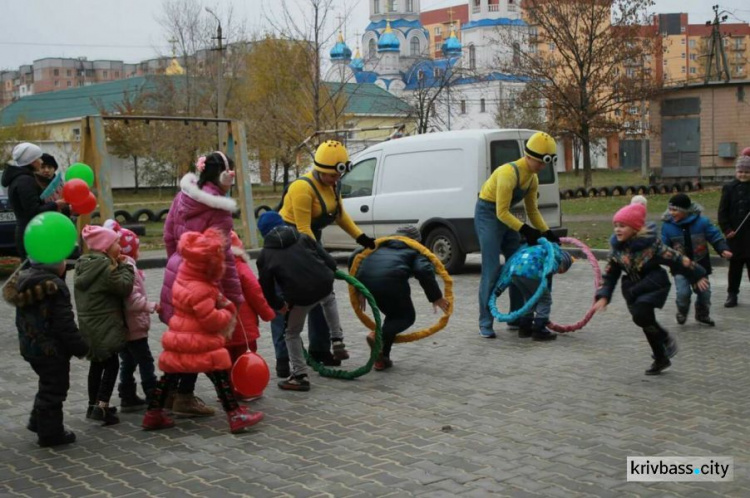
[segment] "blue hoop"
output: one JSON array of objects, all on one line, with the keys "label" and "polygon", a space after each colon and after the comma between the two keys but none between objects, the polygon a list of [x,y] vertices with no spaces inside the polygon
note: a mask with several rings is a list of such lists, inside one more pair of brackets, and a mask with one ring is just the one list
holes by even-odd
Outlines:
[{"label": "blue hoop", "polygon": [[520,309],[506,314],[502,313],[498,310],[496,300],[510,285],[511,281],[510,268],[509,262],[521,252],[518,251],[506,262],[490,297],[488,305],[491,312],[495,319],[500,322],[511,322],[516,320],[530,311],[536,304],[547,288],[547,279],[544,277],[552,272],[555,264],[555,254],[551,243],[546,238],[542,237],[537,240],[544,248],[547,254],[544,265],[540,274],[539,273],[540,284],[535,292],[532,296]]}]

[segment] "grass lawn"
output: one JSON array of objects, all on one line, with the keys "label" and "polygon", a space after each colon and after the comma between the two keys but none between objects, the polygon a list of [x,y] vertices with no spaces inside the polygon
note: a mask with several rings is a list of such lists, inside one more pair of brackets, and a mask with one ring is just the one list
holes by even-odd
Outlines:
[{"label": "grass lawn", "polygon": [[[640,171],[630,170],[592,170],[592,187],[614,186],[617,185],[623,186],[648,184],[648,179],[641,178]],[[572,189],[583,186],[584,182],[584,174],[582,169],[577,176],[572,172],[558,173],[560,189]]]},{"label": "grass lawn", "polygon": [[[563,216],[568,215],[613,215],[616,210],[629,203],[632,196],[623,196],[601,197],[569,199],[562,201]],[[714,221],[716,220],[721,191],[720,187],[714,187],[688,193],[691,199],[704,207],[704,214]],[[649,202],[648,209],[651,217],[660,216],[666,209],[669,200],[673,194],[656,194],[646,196]]]}]

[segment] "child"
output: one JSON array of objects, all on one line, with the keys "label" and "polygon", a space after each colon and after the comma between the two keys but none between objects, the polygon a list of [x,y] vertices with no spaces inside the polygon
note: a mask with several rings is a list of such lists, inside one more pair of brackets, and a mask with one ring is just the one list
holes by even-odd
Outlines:
[{"label": "child", "polygon": [[4,299],[16,308],[16,323],[21,355],[30,365],[39,378],[38,389],[27,427],[31,431],[37,433],[39,446],[48,447],[73,443],[76,439],[75,433],[64,429],[62,407],[69,388],[70,356],[84,357],[89,349],[80,334],[75,322],[69,289],[61,277],[65,271],[65,261],[53,264],[32,263],[30,268],[21,271],[4,286]]},{"label": "child", "polygon": [[623,271],[622,286],[622,293],[635,324],[642,328],[651,347],[654,361],[645,375],[657,375],[672,364],[670,360],[677,352],[676,340],[656,321],[654,309],[664,307],[671,285],[668,275],[661,265],[668,265],[675,274],[685,275],[701,292],[708,288],[708,281],[704,278],[705,270],[677,252],[661,243],[660,239],[655,235],[653,224],[646,225],[646,208],[640,204],[631,204],[620,209],[613,217],[614,234],[610,240],[611,248],[601,285],[596,294],[595,311],[604,310],[610,301],[618,281]]},{"label": "child", "polygon": [[[702,207],[690,200],[689,196],[683,193],[679,193],[670,198],[667,211],[663,215],[663,223],[661,231],[661,240],[667,246],[671,247],[703,267],[706,272],[706,280],[712,272],[708,248],[708,243],[712,244],[715,250],[724,258],[731,258],[732,254],[720,231],[706,217],[701,215]],[[679,324],[685,324],[690,305],[692,291],[689,282],[683,275],[675,274],[676,298],[677,310],[676,319]],[[710,316],[710,305],[711,291],[709,287],[706,291],[696,291],[695,317],[696,321],[711,326],[716,325]]]},{"label": "child", "polygon": [[743,267],[747,267],[748,277],[750,278],[750,209],[750,155],[745,155],[743,150],[743,155],[736,160],[735,180],[723,186],[718,212],[718,223],[728,242],[732,255],[729,263],[728,278],[728,294],[724,307],[731,308],[737,306]]},{"label": "child", "polygon": [[[153,357],[149,346],[148,335],[151,320],[150,314],[158,312],[160,308],[159,302],[149,302],[146,290],[144,272],[137,268],[136,260],[138,259],[140,242],[136,234],[130,230],[123,228],[114,220],[106,220],[102,226],[111,229],[120,235],[119,243],[124,260],[134,271],[134,283],[132,292],[125,301],[125,317],[127,326],[126,345],[119,353],[120,361],[120,381],[118,388],[121,412],[131,412],[140,410],[146,407],[147,401],[151,398],[157,382]],[[137,366],[141,380],[141,384],[146,400],[142,399],[137,395],[134,374]]]},{"label": "child", "polygon": [[[283,313],[288,313],[286,319],[285,340],[292,368],[291,376],[277,385],[283,390],[310,391],[310,384],[300,335],[309,311],[320,303],[330,330],[334,357],[346,352],[333,287],[336,264],[332,257],[312,238],[285,224],[279,213],[268,211],[259,218],[259,225],[265,243],[257,262],[262,290],[271,307]],[[284,295],[283,299],[276,293],[276,284]]]},{"label": "child", "polygon": [[[240,305],[238,312],[238,320],[233,335],[226,343],[226,347],[230,354],[232,365],[243,354],[248,350],[248,344],[251,351],[257,351],[257,339],[260,335],[259,330],[259,315],[266,323],[276,317],[276,313],[268,304],[258,281],[251,269],[249,263],[250,259],[235,231],[231,231],[231,238],[232,251],[235,256],[235,263],[241,284],[245,302]],[[234,396],[241,397],[236,391]]]},{"label": "child", "polygon": [[219,229],[208,228],[204,233],[188,231],[180,237],[177,249],[182,259],[172,289],[172,302],[174,313],[169,321],[169,327],[162,338],[163,351],[159,358],[159,367],[165,373],[158,382],[142,424],[144,430],[155,430],[173,427],[175,422],[167,416],[164,407],[170,391],[175,391],[182,373],[205,373],[213,383],[228,419],[231,433],[237,433],[261,421],[264,415],[259,412],[250,412],[245,408],[239,406],[231,388],[230,376],[231,360],[225,345],[226,338],[230,336],[236,323],[236,306],[221,293],[220,283],[225,271],[225,237]]},{"label": "child", "polygon": [[89,407],[86,418],[103,421],[105,426],[119,423],[119,419],[109,405],[119,369],[118,352],[124,348],[127,331],[124,314],[124,301],[132,293],[134,282],[134,272],[132,267],[126,264],[118,242],[120,237],[117,233],[110,229],[86,224],[81,234],[90,252],[81,256],[76,262],[74,283],[76,307],[81,332],[90,346],[89,357],[91,362],[88,378]]},{"label": "child", "polygon": [[[547,280],[547,288],[529,312],[520,318],[520,326],[518,334],[520,338],[531,338],[536,341],[548,341],[557,339],[557,334],[547,329],[552,303],[552,299],[550,290],[553,273],[563,274],[568,271],[573,262],[571,255],[560,248],[558,244],[551,244],[552,249],[555,253],[555,262],[550,274],[544,276]],[[540,273],[544,266],[546,258],[546,251],[544,246],[535,245],[522,248],[508,261],[511,283],[522,293],[524,304],[532,297],[541,283]]]},{"label": "child", "polygon": [[[383,345],[381,353],[374,364],[374,369],[380,371],[390,369],[393,365],[390,354],[396,335],[408,329],[415,321],[416,315],[410,292],[409,278],[416,277],[424,291],[428,301],[445,312],[449,310],[450,304],[443,296],[435,276],[434,268],[427,258],[401,241],[389,240],[382,243],[378,248],[362,261],[355,276],[372,294],[380,310],[385,316],[382,328]],[[395,235],[407,237],[421,243],[421,234],[415,226],[405,226],[397,229]],[[366,337],[370,348],[374,346],[375,335],[373,331]],[[359,295],[360,306],[364,311],[366,303],[364,296]],[[349,261],[350,268],[355,257],[361,250],[353,253]]]}]

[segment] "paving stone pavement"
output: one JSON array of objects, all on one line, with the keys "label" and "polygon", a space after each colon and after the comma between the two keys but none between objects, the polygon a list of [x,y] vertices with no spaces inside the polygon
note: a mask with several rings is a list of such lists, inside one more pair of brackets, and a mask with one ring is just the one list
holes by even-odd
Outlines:
[{"label": "paving stone pavement", "polygon": [[[176,428],[148,433],[140,429],[142,414],[121,414],[121,424],[105,428],[85,420],[87,362],[73,359],[71,389],[65,407],[66,424],[79,435],[77,444],[56,449],[38,449],[34,435],[24,428],[36,386],[34,374],[18,353],[13,309],[0,302],[0,330],[4,346],[0,354],[0,496],[140,497],[163,496],[229,497],[480,496],[686,496],[750,496],[748,469],[750,462],[750,368],[748,359],[750,292],[745,281],[740,307],[730,311],[722,307],[727,269],[719,267],[713,275],[716,328],[699,327],[691,318],[685,326],[675,325],[673,296],[658,318],[677,336],[681,347],[671,369],[658,378],[643,376],[651,354],[642,333],[632,324],[619,292],[606,312],[595,317],[585,330],[565,335],[550,344],[521,339],[497,323],[498,339],[480,339],[476,325],[477,258],[471,256],[468,271],[455,277],[455,311],[447,328],[429,339],[394,346],[394,368],[386,372],[372,372],[352,382],[313,376],[310,393],[283,392],[272,381],[263,397],[250,405],[266,414],[266,420],[245,434],[231,436],[225,416],[179,420]],[[723,483],[626,483],[626,457],[647,455],[734,456],[735,481]],[[565,275],[555,279],[553,318],[562,324],[577,321],[590,303],[593,287],[590,267],[579,262]],[[344,283],[336,283],[352,369],[366,361],[365,332],[348,305]],[[417,287],[418,325],[429,325],[437,318]],[[157,297],[164,271],[157,269],[146,271],[149,295]],[[269,325],[263,324],[259,352],[273,364]],[[209,381],[201,376],[197,393],[220,411]],[[153,351],[158,355],[163,325],[155,322],[150,339]]]}]

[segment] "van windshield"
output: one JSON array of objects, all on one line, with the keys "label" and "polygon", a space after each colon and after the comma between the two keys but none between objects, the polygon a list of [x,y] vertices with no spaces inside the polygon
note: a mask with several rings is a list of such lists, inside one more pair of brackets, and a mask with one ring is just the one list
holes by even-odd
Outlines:
[{"label": "van windshield", "polygon": [[[519,159],[523,157],[517,140],[497,140],[490,143],[491,161],[491,172],[500,166]],[[552,164],[547,164],[543,170],[538,173],[539,184],[555,184],[555,177]]]}]

